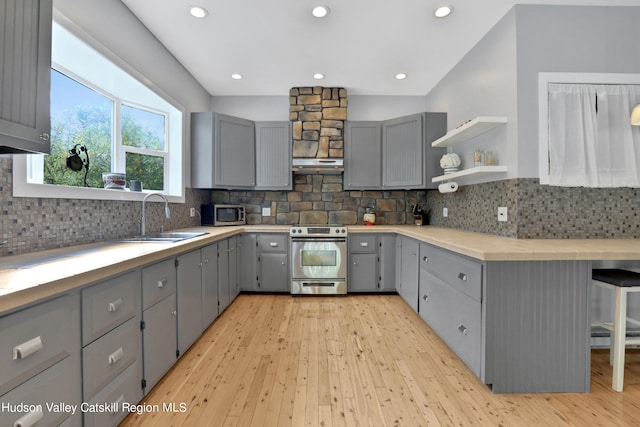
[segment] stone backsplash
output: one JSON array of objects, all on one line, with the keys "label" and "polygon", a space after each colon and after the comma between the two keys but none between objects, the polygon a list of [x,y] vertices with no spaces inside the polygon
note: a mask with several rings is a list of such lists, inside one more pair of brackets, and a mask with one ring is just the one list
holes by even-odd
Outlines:
[{"label": "stone backsplash", "polygon": [[292,88],[289,93],[290,103],[289,113],[292,124],[293,145],[292,150],[294,158],[343,158],[344,144],[344,124],[347,118],[347,91],[343,88],[326,88],[317,86],[315,87],[300,87]]},{"label": "stone backsplash", "polygon": [[[213,191],[212,200],[217,203],[245,204],[247,211],[247,223],[252,224],[337,224],[346,225],[363,224],[363,218],[366,208],[373,208],[376,214],[376,224],[412,224],[414,220],[411,211],[416,203],[425,204],[425,191],[343,191],[343,177],[339,175],[321,175],[294,175],[294,191]],[[271,216],[261,216],[262,208],[271,208]]]},{"label": "stone backsplash", "polygon": [[[556,187],[539,184],[539,179],[523,178],[465,186],[461,186],[456,193],[441,194],[437,191],[427,191],[427,206],[430,211],[430,221],[432,225],[480,232],[521,239],[542,238],[640,238],[640,189],[628,188],[610,188],[604,189]],[[508,207],[508,222],[497,222],[497,209],[500,205]],[[448,217],[444,218],[442,213],[444,207],[448,207]]]},{"label": "stone backsplash", "polygon": [[[141,202],[74,199],[35,198],[13,197],[12,191],[13,183],[12,166],[13,162],[10,156],[0,156],[0,256],[14,255],[43,250],[117,239],[134,236],[140,233]],[[170,203],[171,218],[165,220],[162,203],[148,203],[146,207],[147,231],[152,232],[158,231],[162,228],[166,231],[200,224],[200,217],[189,218],[189,208],[210,202],[210,191],[186,189],[185,204]]]}]

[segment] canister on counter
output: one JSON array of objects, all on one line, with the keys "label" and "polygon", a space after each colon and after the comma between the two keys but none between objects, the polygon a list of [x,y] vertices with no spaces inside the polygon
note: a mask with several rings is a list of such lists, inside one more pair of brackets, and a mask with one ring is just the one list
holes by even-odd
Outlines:
[{"label": "canister on counter", "polygon": [[364,219],[364,225],[367,226],[371,226],[375,224],[376,218],[373,208],[366,208],[365,211],[363,221]]}]

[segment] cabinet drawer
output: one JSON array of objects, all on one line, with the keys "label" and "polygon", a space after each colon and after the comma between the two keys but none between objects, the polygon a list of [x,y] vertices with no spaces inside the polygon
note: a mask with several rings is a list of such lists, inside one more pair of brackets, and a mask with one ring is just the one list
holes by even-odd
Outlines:
[{"label": "cabinet drawer", "polygon": [[420,251],[420,264],[421,268],[438,277],[443,281],[476,300],[481,302],[482,284],[482,264],[471,260],[467,258],[439,248],[426,244],[421,244]]},{"label": "cabinet drawer", "polygon": [[355,235],[349,235],[349,253],[377,253],[377,236],[370,234],[359,234]]},{"label": "cabinet drawer", "polygon": [[134,362],[138,359],[139,351],[139,345],[141,341],[140,328],[137,318],[132,318],[112,331],[92,343],[82,350],[83,358],[83,395],[85,401],[92,399],[101,389]]},{"label": "cabinet drawer", "polygon": [[42,371],[53,365],[80,348],[80,306],[78,294],[49,301],[4,317],[0,319],[0,340],[3,350],[0,354],[0,396]]},{"label": "cabinet drawer", "polygon": [[113,278],[90,287],[82,291],[82,326],[83,346],[88,344],[127,320],[135,316],[139,309],[139,300],[140,286],[139,271],[132,272]]},{"label": "cabinet drawer", "polygon": [[142,395],[141,380],[139,362],[136,362],[131,365],[112,382],[107,385],[95,398],[88,402],[88,408],[98,408],[99,410],[84,412],[84,427],[111,427],[116,426],[128,415],[127,408],[136,404],[142,399]]},{"label": "cabinet drawer", "polygon": [[176,271],[175,262],[172,258],[142,269],[142,295],[143,311],[170,295],[176,293]]},{"label": "cabinet drawer", "polygon": [[[64,422],[72,414],[59,406],[60,403],[71,405],[77,405],[81,402],[80,389],[80,375],[78,366],[72,361],[78,358],[67,357],[24,383],[0,398],[3,405],[18,405],[23,404],[25,410],[0,410],[0,425],[5,426],[25,425],[48,426],[57,426]],[[47,405],[58,404],[57,408],[48,409]],[[15,424],[19,419],[23,424]]]},{"label": "cabinet drawer", "polygon": [[456,354],[476,375],[480,377],[481,355],[481,304],[468,296],[448,285],[437,277],[422,269],[420,280],[419,314],[423,319]]},{"label": "cabinet drawer", "polygon": [[289,251],[288,244],[288,235],[284,234],[258,234],[257,237],[258,247],[260,252],[278,252],[285,253]]}]

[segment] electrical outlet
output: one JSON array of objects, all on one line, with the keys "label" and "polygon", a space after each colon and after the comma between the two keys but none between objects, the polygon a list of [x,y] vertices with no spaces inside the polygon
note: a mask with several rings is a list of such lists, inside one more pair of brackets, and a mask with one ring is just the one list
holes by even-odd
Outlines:
[{"label": "electrical outlet", "polygon": [[498,221],[504,222],[508,221],[508,208],[506,207],[498,207]]},{"label": "electrical outlet", "polygon": [[448,208],[446,207],[444,207],[442,213],[443,217],[448,217]]},{"label": "electrical outlet", "polygon": [[190,217],[195,217],[196,215],[196,213],[195,208],[191,207],[190,210]]},{"label": "electrical outlet", "polygon": [[263,207],[262,210],[262,216],[271,216],[271,208],[269,207]]}]

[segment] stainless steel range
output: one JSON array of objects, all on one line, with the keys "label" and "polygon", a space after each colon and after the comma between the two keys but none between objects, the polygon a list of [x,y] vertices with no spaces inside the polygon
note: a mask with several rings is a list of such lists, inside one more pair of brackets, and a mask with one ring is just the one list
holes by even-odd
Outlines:
[{"label": "stainless steel range", "polygon": [[291,289],[291,294],[297,295],[312,294],[345,295],[347,291],[347,229],[343,226],[322,226],[310,225],[308,226],[294,226],[290,227],[291,245],[291,276],[292,280]]}]

